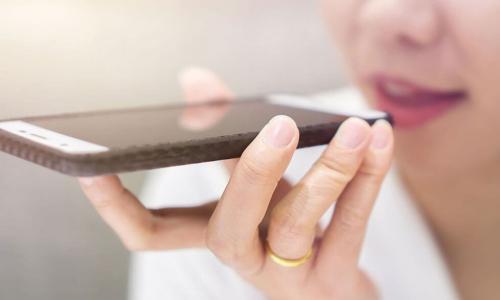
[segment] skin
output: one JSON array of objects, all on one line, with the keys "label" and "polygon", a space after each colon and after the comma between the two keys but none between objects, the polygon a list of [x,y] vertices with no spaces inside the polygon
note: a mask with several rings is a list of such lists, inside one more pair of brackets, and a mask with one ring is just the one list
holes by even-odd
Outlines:
[{"label": "skin", "polygon": [[[359,138],[359,144],[353,148],[345,147],[338,135],[333,139],[325,153],[298,185],[293,187],[280,179],[298,142],[297,129],[290,119],[282,117],[272,121],[280,123],[281,134],[267,126],[238,161],[225,162],[232,173],[229,185],[219,201],[200,207],[149,211],[123,187],[116,176],[81,179],[82,188],[103,218],[117,233],[130,250],[162,250],[197,247],[206,247],[272,299],[377,299],[377,289],[357,266],[359,254],[371,208],[390,164],[394,147],[401,176],[432,227],[463,299],[498,299],[500,295],[497,286],[500,279],[500,241],[497,233],[500,228],[500,184],[500,141],[495,133],[500,126],[500,102],[496,98],[500,96],[500,28],[498,18],[500,2],[489,0],[471,2],[467,0],[324,0],[324,9],[338,45],[343,52],[350,73],[369,101],[376,105],[376,97],[368,77],[372,72],[384,72],[438,88],[466,90],[467,99],[440,116],[415,128],[395,128],[395,143],[390,125],[381,122],[371,128],[360,120],[352,119],[343,125],[344,137]],[[201,70],[191,70],[183,74],[181,82],[188,102],[208,101],[217,98],[231,99],[233,95],[214,74]],[[314,244],[314,257],[303,266],[291,269],[276,265],[265,255],[264,244],[266,239],[274,251],[285,258],[299,258],[306,254],[310,246]],[[328,229],[317,231],[319,217],[334,201],[338,204]],[[292,139],[286,146],[273,147],[269,133],[279,140]],[[197,112],[187,112],[185,119],[190,119]],[[191,126],[197,129],[201,123],[212,123],[205,120]]]},{"label": "skin", "polygon": [[497,81],[500,75],[500,24],[498,17],[500,2],[492,0],[472,2],[465,0],[450,1],[444,0],[384,0],[360,1],[324,0],[324,9],[334,33],[335,40],[344,54],[352,78],[362,90],[369,101],[376,103],[373,87],[367,77],[370,73],[379,72],[393,75],[434,87],[446,89],[460,89],[466,91],[467,99],[443,115],[419,127],[408,129],[395,127],[396,157],[401,173],[408,187],[432,226],[463,298],[468,299],[498,299],[500,294],[497,284],[500,280],[500,240],[497,233],[500,228],[500,184],[500,142],[495,132],[500,126],[500,119],[496,116],[500,110],[500,86]]},{"label": "skin", "polygon": [[[79,179],[83,190],[102,217],[119,236],[127,248],[133,251],[178,249],[198,247],[206,247],[225,263],[272,299],[376,299],[377,289],[358,267],[358,261],[368,219],[381,184],[391,164],[394,143],[392,127],[382,120],[371,127],[364,121],[352,117],[344,123],[321,157],[298,184],[293,187],[281,178],[290,161],[298,142],[298,130],[293,120],[285,116],[277,116],[268,123],[238,161],[229,161],[225,164],[231,172],[230,181],[220,200],[200,207],[147,210],[137,198],[125,189],[117,176]],[[210,101],[210,99],[231,98],[232,94],[213,73],[197,69],[185,72],[180,79],[188,102]],[[274,263],[265,252],[266,240],[275,253],[290,259],[302,258],[314,245],[314,256],[305,264],[296,268],[286,268]],[[319,219],[334,202],[337,207],[330,224],[325,230],[318,230]],[[200,112],[185,112],[190,115]],[[220,114],[211,112],[215,117]]]}]

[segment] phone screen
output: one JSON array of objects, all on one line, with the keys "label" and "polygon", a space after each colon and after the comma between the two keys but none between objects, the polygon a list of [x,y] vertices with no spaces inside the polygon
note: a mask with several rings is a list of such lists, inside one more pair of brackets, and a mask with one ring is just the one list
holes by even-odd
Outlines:
[{"label": "phone screen", "polygon": [[0,150],[63,173],[74,176],[92,176],[149,169],[239,157],[243,151],[270,119],[277,115],[286,115],[294,119],[301,133],[298,147],[308,147],[328,143],[341,123],[350,116],[357,116],[366,120],[371,124],[381,117],[390,121],[390,116],[383,112],[369,110],[343,111],[325,102],[316,102],[303,97],[289,96],[273,96],[255,100],[233,101],[219,101],[196,105],[186,105],[151,107],[146,108],[42,117],[0,122]]},{"label": "phone screen", "polygon": [[[260,131],[273,116],[280,115],[286,115],[294,119],[299,127],[328,123],[342,122],[347,116],[338,114],[309,100],[297,99],[293,101],[277,97],[260,100],[240,101],[229,102],[225,101],[220,101],[191,106],[181,105],[175,106],[153,107],[141,109],[57,116],[28,119],[24,121],[32,125],[69,137],[111,149],[120,149],[140,146],[173,143]],[[31,136],[34,139],[47,139],[51,138],[39,133]],[[381,117],[379,112],[372,113],[371,117]]]},{"label": "phone screen", "polygon": [[[204,140],[230,136],[257,134],[271,118],[277,115],[286,115],[295,120],[299,129],[311,126],[339,124],[353,114],[353,112],[340,111],[334,106],[312,101],[305,97],[277,95],[260,99],[239,101],[216,101],[202,104],[152,107],[136,109],[77,114],[32,118],[8,122],[0,122],[0,129],[34,142],[68,154],[90,154],[127,149],[135,149],[160,145],[176,145],[186,142],[195,141],[199,143]],[[371,120],[388,117],[385,113],[373,110],[357,111],[354,115]]]}]

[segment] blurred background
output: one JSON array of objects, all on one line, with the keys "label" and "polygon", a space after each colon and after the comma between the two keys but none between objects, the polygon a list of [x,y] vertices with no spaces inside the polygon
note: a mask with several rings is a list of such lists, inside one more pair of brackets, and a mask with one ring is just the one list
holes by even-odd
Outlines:
[{"label": "blurred background", "polygon": [[[39,0],[35,1],[1,0],[0,5],[0,119],[68,112],[125,107],[181,101],[176,75],[185,67],[194,65],[209,68],[220,74],[240,96],[272,92],[290,92],[311,93],[333,89],[345,83],[317,1],[263,0],[213,0],[209,1],[177,0],[153,1],[145,0],[59,1]],[[74,180],[0,153],[0,278],[0,299],[123,299],[127,297],[128,254],[82,196]],[[124,181],[133,192],[140,193],[145,172],[124,175]]]}]

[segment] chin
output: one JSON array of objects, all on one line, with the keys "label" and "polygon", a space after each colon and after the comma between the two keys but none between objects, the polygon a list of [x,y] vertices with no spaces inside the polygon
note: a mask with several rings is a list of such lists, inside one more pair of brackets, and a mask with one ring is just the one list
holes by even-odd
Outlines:
[{"label": "chin", "polygon": [[482,173],[493,166],[499,165],[493,161],[500,162],[500,152],[496,141],[492,145],[492,140],[486,141],[483,129],[484,124],[477,114],[471,114],[466,104],[437,118],[421,126],[410,129],[395,129],[395,136],[396,149],[395,154],[397,163],[408,171],[413,172],[441,184],[455,184],[459,179]]}]

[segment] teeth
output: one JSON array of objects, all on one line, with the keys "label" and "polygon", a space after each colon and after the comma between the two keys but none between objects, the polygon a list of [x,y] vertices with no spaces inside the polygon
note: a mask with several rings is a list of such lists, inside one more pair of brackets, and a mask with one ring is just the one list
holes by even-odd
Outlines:
[{"label": "teeth", "polygon": [[387,93],[394,97],[406,97],[411,96],[415,93],[414,89],[406,85],[391,82],[387,82],[384,84],[384,88]]}]

